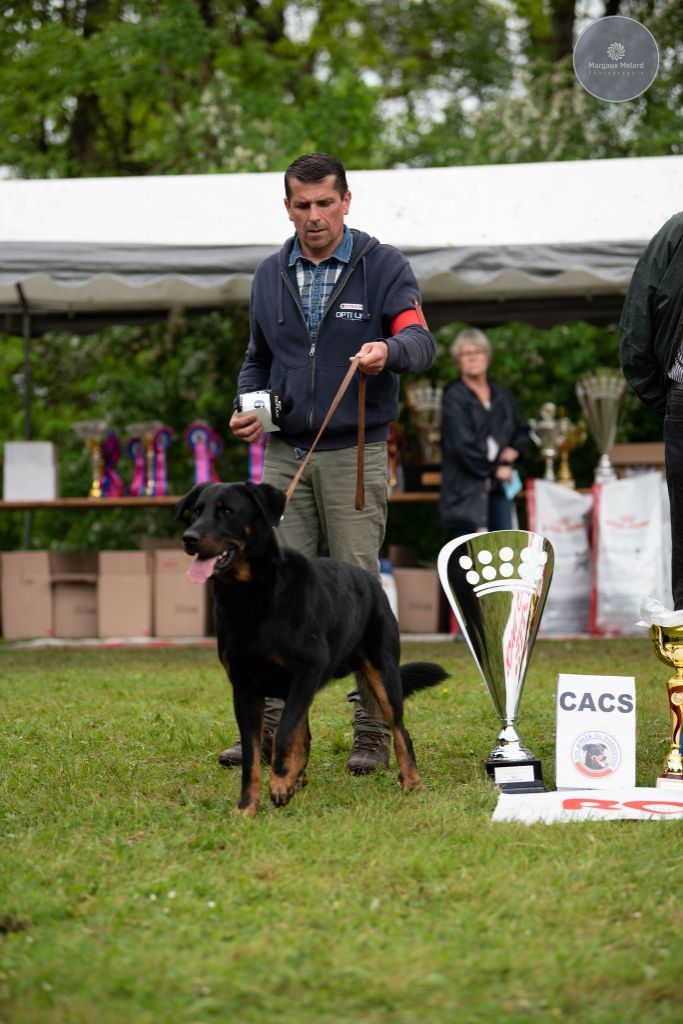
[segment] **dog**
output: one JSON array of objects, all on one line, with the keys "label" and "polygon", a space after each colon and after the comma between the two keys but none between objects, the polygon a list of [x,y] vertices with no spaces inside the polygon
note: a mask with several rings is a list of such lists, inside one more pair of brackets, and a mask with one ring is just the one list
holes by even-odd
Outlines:
[{"label": "dog", "polygon": [[284,807],[306,782],[305,772],[310,750],[309,709],[317,691],[331,681],[355,672],[367,710],[379,710],[391,728],[402,790],[409,791],[421,786],[411,739],[403,723],[403,697],[443,681],[448,674],[435,663],[415,663],[399,666],[400,644],[397,622],[379,580],[361,568],[326,558],[310,559],[293,550],[279,547],[274,528],[283,516],[286,500],[284,493],[270,485],[248,483],[198,484],[176,504],[175,518],[191,514],[191,524],[181,537],[185,551],[195,557],[187,576],[196,583],[212,582],[218,655],[232,685],[234,709],[243,748],[241,795],[236,810],[254,816],[260,804],[264,697],[282,698],[286,703],[274,738],[269,787],[272,803]]}]

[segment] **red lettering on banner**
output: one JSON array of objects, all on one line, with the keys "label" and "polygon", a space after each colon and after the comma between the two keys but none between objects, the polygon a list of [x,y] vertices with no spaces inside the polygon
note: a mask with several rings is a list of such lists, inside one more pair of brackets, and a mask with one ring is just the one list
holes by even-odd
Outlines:
[{"label": "red lettering on banner", "polygon": [[[680,813],[683,808],[683,802],[670,800],[668,801],[645,801],[635,800],[633,801],[625,801],[623,806],[642,811],[646,813],[659,814],[671,814]],[[672,810],[665,810],[666,806]]]},{"label": "red lettering on banner", "polygon": [[650,814],[666,815],[671,814],[680,814],[683,809],[683,801],[669,800],[637,800],[620,802],[615,800],[594,798],[567,798],[562,801],[562,810],[573,810],[592,809],[613,811],[628,808]]},{"label": "red lettering on banner", "polygon": [[619,801],[593,798],[568,798],[563,800],[562,807],[565,810],[595,809],[608,810],[613,810],[620,807]]}]

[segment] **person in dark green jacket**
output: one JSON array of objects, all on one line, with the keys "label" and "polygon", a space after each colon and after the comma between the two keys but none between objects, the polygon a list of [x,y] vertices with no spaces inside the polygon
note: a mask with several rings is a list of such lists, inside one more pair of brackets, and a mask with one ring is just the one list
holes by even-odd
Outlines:
[{"label": "person in dark green jacket", "polygon": [[669,219],[652,239],[638,260],[625,300],[620,323],[620,346],[622,370],[628,382],[644,403],[664,418],[665,467],[671,514],[672,548],[672,588],[675,610],[683,609],[683,213],[678,213]]}]

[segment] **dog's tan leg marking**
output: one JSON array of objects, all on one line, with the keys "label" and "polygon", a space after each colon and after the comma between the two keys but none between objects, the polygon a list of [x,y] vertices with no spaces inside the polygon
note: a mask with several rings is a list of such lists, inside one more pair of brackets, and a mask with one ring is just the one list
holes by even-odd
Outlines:
[{"label": "dog's tan leg marking", "polygon": [[387,723],[392,729],[394,748],[399,768],[401,784],[404,791],[420,788],[422,784],[417,769],[414,759],[406,742],[405,731],[403,726],[396,723],[393,709],[389,701],[385,686],[380,674],[375,667],[365,660],[360,667],[364,678],[374,694]]},{"label": "dog's tan leg marking", "polygon": [[[308,760],[310,749],[310,735],[308,721],[306,714],[293,733],[290,747],[285,756],[284,763],[284,774],[280,775],[271,770],[269,786],[271,799],[276,806],[284,806],[290,801],[296,792],[306,784],[305,770]],[[275,749],[272,757],[275,759]]]},{"label": "dog's tan leg marking", "polygon": [[253,737],[252,746],[252,763],[247,787],[243,790],[241,798],[236,810],[240,816],[248,815],[253,817],[259,809],[262,783],[261,760],[262,737]]}]

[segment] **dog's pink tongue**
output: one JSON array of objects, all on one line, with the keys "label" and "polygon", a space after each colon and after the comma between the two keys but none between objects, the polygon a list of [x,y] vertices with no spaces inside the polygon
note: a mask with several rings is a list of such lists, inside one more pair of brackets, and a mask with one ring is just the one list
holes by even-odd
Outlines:
[{"label": "dog's pink tongue", "polygon": [[186,574],[188,579],[194,583],[203,583],[207,581],[212,574],[215,564],[218,560],[218,556],[201,560],[197,555],[194,560]]}]

